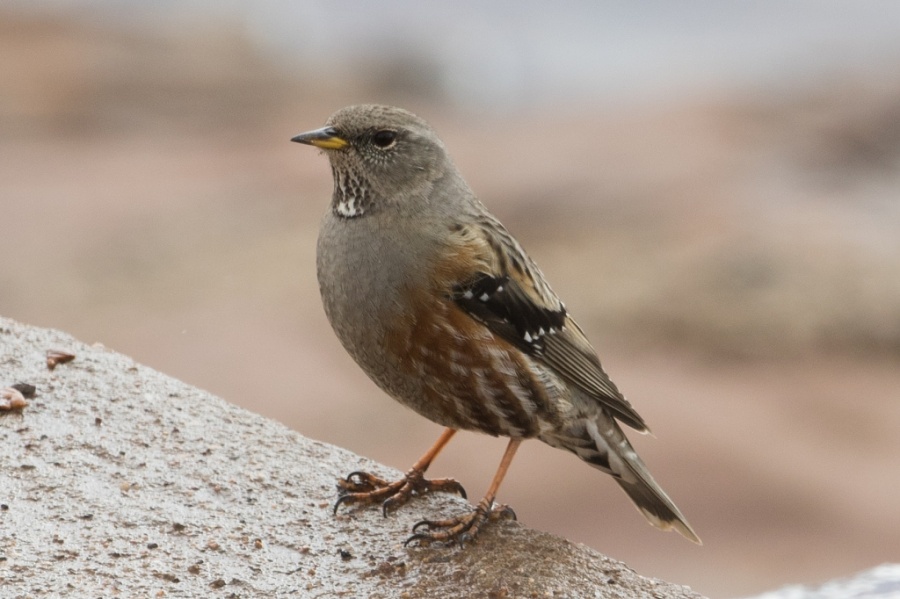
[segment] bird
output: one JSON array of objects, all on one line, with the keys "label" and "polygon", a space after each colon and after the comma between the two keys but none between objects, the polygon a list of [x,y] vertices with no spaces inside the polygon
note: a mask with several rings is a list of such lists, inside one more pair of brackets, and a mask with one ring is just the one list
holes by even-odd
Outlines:
[{"label": "bird", "polygon": [[572,453],[592,467],[611,475],[649,522],[661,530],[674,530],[699,545],[700,539],[671,499],[657,484],[623,432],[623,425],[645,434],[649,427],[605,372],[591,343],[522,246],[478,199],[455,166],[443,142],[425,120],[402,108],[364,103],[339,109],[319,128],[297,135],[290,140],[320,149],[329,159],[333,180],[332,200],[322,219],[317,242],[316,271],[325,313],[342,346],[374,383],[395,400],[445,428],[437,441],[399,480],[389,481],[366,472],[353,472],[338,481],[339,497],[333,508],[381,504],[385,516],[415,497],[438,491],[467,495],[456,479],[426,480],[425,471],[458,430],[473,431],[510,439],[493,480],[475,508],[458,516],[417,522],[407,543],[468,543],[493,520],[516,517],[510,507],[494,501],[520,443],[531,438]]}]

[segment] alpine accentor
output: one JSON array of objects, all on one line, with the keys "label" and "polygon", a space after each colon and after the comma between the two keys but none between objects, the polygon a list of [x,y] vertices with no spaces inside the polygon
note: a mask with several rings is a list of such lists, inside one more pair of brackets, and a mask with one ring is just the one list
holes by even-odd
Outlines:
[{"label": "alpine accentor", "polygon": [[392,483],[359,471],[340,481],[341,495],[336,505],[381,502],[386,513],[415,495],[437,490],[465,493],[453,479],[426,480],[423,472],[459,428],[511,438],[488,492],[472,512],[445,520],[419,522],[409,540],[464,541],[474,537],[487,521],[510,511],[494,504],[495,494],[521,441],[532,437],[569,452],[613,477],[649,521],[661,529],[675,529],[692,541],[700,541],[684,517],[652,477],[624,434],[619,422],[646,433],[647,425],[606,374],[592,346],[524,249],[474,195],[449,157],[441,140],[423,120],[403,109],[364,104],[338,110],[323,128],[298,135],[291,140],[321,148],[330,160],[334,182],[332,202],[321,225],[317,253],[318,280],[327,317],[346,350],[377,385],[396,400],[448,429],[401,480]]}]

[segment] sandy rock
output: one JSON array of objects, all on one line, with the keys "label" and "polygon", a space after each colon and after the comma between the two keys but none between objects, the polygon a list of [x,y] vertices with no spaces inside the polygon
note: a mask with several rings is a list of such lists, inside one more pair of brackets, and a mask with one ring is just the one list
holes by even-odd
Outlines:
[{"label": "sandy rock", "polygon": [[[466,506],[460,498],[445,496],[424,498],[385,519],[377,509],[358,509],[332,516],[336,478],[354,469],[367,469],[391,477],[399,474],[335,446],[310,440],[282,426],[150,369],[104,347],[86,345],[61,332],[31,327],[0,317],[0,388],[25,382],[36,387],[35,395],[21,411],[0,412],[0,582],[4,597],[79,596],[365,597],[369,598],[466,597],[502,598],[507,597],[701,597],[688,588],[642,577],[624,565],[583,546],[509,522],[497,523],[463,551],[455,547],[404,548],[403,543],[416,520],[459,512]],[[75,360],[47,369],[47,350],[73,353]]]}]

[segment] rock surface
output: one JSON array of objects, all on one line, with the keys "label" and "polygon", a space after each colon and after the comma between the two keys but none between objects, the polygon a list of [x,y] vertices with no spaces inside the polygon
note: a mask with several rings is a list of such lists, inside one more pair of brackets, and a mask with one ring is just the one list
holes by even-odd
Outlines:
[{"label": "rock surface", "polygon": [[[427,497],[385,519],[377,509],[361,509],[332,516],[336,478],[354,469],[366,469],[391,477],[399,474],[335,446],[307,439],[279,424],[236,407],[100,346],[88,346],[61,332],[31,327],[0,317],[0,387],[27,382],[37,389],[25,408],[0,413],[0,586],[4,597],[76,596],[371,597],[542,597],[701,597],[688,588],[642,577],[624,565],[583,546],[509,522],[497,523],[463,551],[455,547],[404,548],[403,543],[415,521],[462,511],[463,500],[446,496]],[[74,361],[47,368],[47,350],[75,353]]]},{"label": "rock surface", "polygon": [[750,599],[900,599],[900,564],[885,564],[860,573],[854,576],[830,581],[820,586],[814,587],[799,585],[792,585],[756,596]]}]

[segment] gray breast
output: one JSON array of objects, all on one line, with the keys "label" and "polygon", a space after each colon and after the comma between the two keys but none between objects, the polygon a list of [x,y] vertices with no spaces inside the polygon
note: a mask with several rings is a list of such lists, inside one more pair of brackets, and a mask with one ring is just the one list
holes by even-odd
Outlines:
[{"label": "gray breast", "polygon": [[425,284],[423,266],[431,260],[411,235],[394,219],[386,223],[377,213],[358,218],[341,218],[329,210],[322,221],[317,248],[317,273],[325,312],[342,345],[367,374],[383,389],[398,399],[417,392],[395,376],[397,365],[384,351],[385,339],[391,323],[407,317],[410,312],[408,290]]}]

